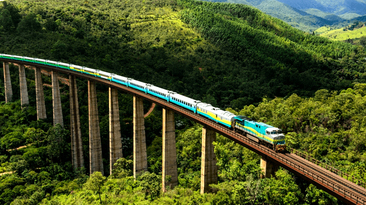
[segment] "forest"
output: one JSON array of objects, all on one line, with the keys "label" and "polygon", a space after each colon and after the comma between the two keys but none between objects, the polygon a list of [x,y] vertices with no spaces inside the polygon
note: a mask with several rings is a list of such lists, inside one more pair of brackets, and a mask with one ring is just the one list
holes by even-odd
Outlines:
[{"label": "forest", "polygon": [[[280,20],[267,15],[248,5],[204,2],[192,0],[117,0],[64,1],[10,0],[0,6],[0,52],[60,61],[112,72],[162,87],[278,127],[284,130],[289,148],[295,148],[340,169],[361,182],[366,182],[364,132],[364,109],[366,91],[365,52],[363,47],[341,42],[334,42],[323,37],[308,34],[294,28]],[[123,150],[123,157],[117,163],[113,174],[108,171],[108,117],[107,86],[98,85],[98,106],[102,140],[105,176],[95,173],[90,176],[87,169],[73,170],[71,165],[69,121],[68,85],[61,85],[62,101],[65,128],[52,126],[52,101],[49,76],[43,75],[48,119],[37,121],[35,107],[34,70],[26,70],[31,105],[21,110],[19,99],[19,84],[17,67],[11,66],[12,81],[15,99],[12,103],[5,104],[3,74],[0,73],[0,171],[0,178],[0,204],[113,204],[136,203],[169,204],[201,203],[228,204],[343,204],[335,198],[283,169],[278,170],[275,178],[260,179],[260,156],[218,135],[215,148],[219,169],[219,184],[214,186],[218,192],[200,195],[201,126],[176,114],[177,157],[179,180],[179,186],[165,193],[161,193],[161,108],[157,107],[145,120],[149,170],[134,180],[132,175],[132,96],[123,93],[119,95]],[[88,156],[87,84],[85,79],[78,79],[78,84],[84,156],[87,168]],[[151,104],[144,101],[146,112]]]}]

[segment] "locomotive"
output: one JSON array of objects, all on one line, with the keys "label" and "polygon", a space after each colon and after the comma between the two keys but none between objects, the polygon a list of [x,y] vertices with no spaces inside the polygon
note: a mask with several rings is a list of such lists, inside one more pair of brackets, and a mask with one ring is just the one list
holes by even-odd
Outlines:
[{"label": "locomotive", "polygon": [[79,72],[101,78],[126,86],[157,97],[166,101],[182,107],[218,123],[235,131],[258,143],[268,146],[277,152],[284,152],[286,147],[285,136],[280,129],[264,123],[254,121],[251,119],[244,116],[237,116],[230,112],[222,110],[206,103],[204,103],[165,89],[133,79],[111,73],[82,66],[53,61],[35,58],[19,56],[4,54],[0,54],[0,59],[6,59],[41,64]]}]

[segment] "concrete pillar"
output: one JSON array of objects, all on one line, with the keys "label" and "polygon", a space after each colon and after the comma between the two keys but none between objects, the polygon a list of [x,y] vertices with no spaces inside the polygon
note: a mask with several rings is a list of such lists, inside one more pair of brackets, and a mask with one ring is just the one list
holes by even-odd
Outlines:
[{"label": "concrete pillar", "polygon": [[122,149],[121,132],[119,113],[118,96],[118,90],[115,89],[110,87],[109,90],[109,138],[110,160],[110,174],[112,174],[113,166],[114,164],[118,159],[123,157]]},{"label": "concrete pillar", "polygon": [[[167,190],[167,187],[170,187],[172,190],[178,183],[177,162],[176,149],[175,128],[174,113],[172,110],[163,109],[163,122],[162,139],[163,143],[162,148],[162,188],[164,192]],[[170,179],[168,180],[167,176],[169,176]]]},{"label": "concrete pillar", "polygon": [[41,119],[45,119],[47,118],[46,113],[45,101],[44,96],[43,86],[41,74],[41,69],[39,68],[35,68],[35,80],[36,94],[36,98],[37,116],[37,120]]},{"label": "concrete pillar", "polygon": [[279,166],[265,157],[262,157],[260,162],[260,166],[262,170],[261,178],[268,178],[272,176],[273,177],[275,176],[275,172],[278,170]]},{"label": "concrete pillar", "polygon": [[4,78],[5,97],[5,102],[7,103],[12,101],[13,94],[11,82],[11,79],[9,67],[9,63],[4,62],[3,64]]},{"label": "concrete pillar", "polygon": [[201,173],[201,188],[200,190],[201,194],[214,191],[209,187],[209,184],[216,184],[218,181],[217,169],[218,170],[216,163],[216,157],[214,151],[214,147],[212,143],[216,140],[216,134],[214,131],[207,128],[202,128],[202,142]]},{"label": "concrete pillar", "polygon": [[102,150],[100,133],[100,129],[98,112],[97,95],[96,90],[96,86],[95,82],[89,80],[88,83],[88,96],[89,118],[89,150],[90,170],[90,174],[91,174],[96,171],[97,171],[101,172],[104,176],[103,162],[102,157]]},{"label": "concrete pillar", "polygon": [[69,89],[70,97],[70,123],[71,141],[72,163],[75,170],[81,167],[84,167],[83,149],[82,142],[81,134],[80,121],[79,108],[78,99],[77,88],[76,77],[71,75],[69,75],[69,80],[70,84]]},{"label": "concrete pillar", "polygon": [[60,90],[59,88],[58,73],[54,71],[52,71],[52,91],[53,109],[53,125],[59,124],[63,127],[64,126],[63,121],[62,108]]},{"label": "concrete pillar", "polygon": [[135,96],[133,98],[133,153],[134,165],[133,163],[134,168],[133,170],[134,178],[136,178],[138,174],[142,171],[147,171],[147,163],[146,142],[145,129],[144,122],[143,101],[143,99]]},{"label": "concrete pillar", "polygon": [[19,65],[19,75],[20,89],[21,107],[23,107],[27,105],[29,105],[29,101],[27,85],[26,78],[25,69],[24,65]]}]

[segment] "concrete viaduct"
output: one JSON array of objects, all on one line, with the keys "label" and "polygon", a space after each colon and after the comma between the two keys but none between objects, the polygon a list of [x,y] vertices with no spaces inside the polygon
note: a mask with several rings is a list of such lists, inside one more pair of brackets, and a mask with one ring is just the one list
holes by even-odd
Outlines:
[{"label": "concrete viaduct", "polygon": [[[72,159],[72,163],[75,169],[79,168],[84,166],[80,125],[79,102],[78,104],[76,77],[88,79],[89,141],[89,147],[90,173],[97,171],[103,172],[102,153],[97,104],[96,83],[100,83],[109,86],[109,132],[110,172],[116,160],[122,157],[121,129],[120,125],[118,99],[118,89],[133,95],[133,171],[134,177],[143,171],[147,171],[147,160],[143,106],[143,99],[157,104],[163,107],[162,148],[162,188],[164,192],[168,187],[173,188],[178,182],[175,139],[175,128],[174,113],[182,115],[203,125],[202,132],[201,183],[201,193],[210,192],[209,184],[217,183],[217,172],[216,159],[212,142],[216,140],[216,133],[219,133],[261,155],[262,177],[271,177],[280,165],[285,168],[338,198],[348,204],[366,204],[366,189],[347,180],[338,175],[328,167],[324,168],[293,153],[276,153],[267,147],[258,144],[246,137],[238,134],[231,130],[192,112],[161,99],[128,87],[100,78],[73,71],[47,65],[27,62],[26,65],[34,68],[35,72],[36,99],[37,119],[46,119],[46,112],[41,74],[41,70],[51,71],[52,79],[53,123],[63,125],[62,111],[58,77],[58,73],[69,74],[70,87],[70,124]],[[9,63],[13,63],[19,67],[20,97],[22,106],[29,104],[25,72],[25,62],[11,59],[0,59],[3,63],[5,91],[5,102],[11,102],[13,95],[10,76]],[[165,181],[169,174],[171,180]]]}]

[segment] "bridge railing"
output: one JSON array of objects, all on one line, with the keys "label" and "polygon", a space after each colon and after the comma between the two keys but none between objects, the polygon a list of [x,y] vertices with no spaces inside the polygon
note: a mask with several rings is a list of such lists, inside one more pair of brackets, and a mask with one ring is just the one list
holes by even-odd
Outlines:
[{"label": "bridge railing", "polygon": [[305,153],[295,149],[291,148],[290,152],[297,155],[302,158],[307,160],[317,165],[322,167],[327,170],[342,177],[346,177],[347,180],[351,181],[356,184],[365,188],[366,188],[366,183],[363,182],[362,179],[358,179],[353,176],[350,176],[349,174],[342,171],[324,162],[320,161]]}]

